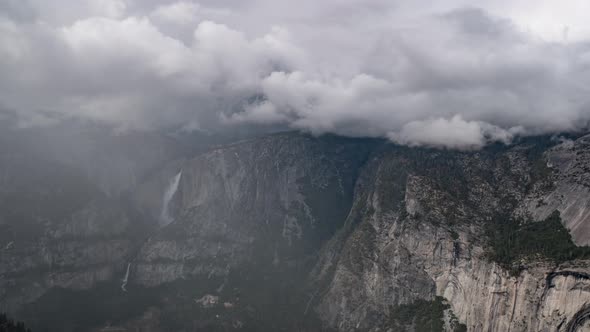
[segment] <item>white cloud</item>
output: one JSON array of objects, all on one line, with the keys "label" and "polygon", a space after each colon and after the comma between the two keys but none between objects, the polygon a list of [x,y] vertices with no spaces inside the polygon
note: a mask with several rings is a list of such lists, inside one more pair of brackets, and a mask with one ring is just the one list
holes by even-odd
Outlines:
[{"label": "white cloud", "polygon": [[420,121],[413,121],[405,124],[399,132],[392,132],[387,135],[390,139],[400,144],[414,146],[444,147],[456,149],[478,149],[491,142],[496,142],[509,143],[513,137],[511,133],[496,126],[481,122],[463,120],[458,114],[450,119],[439,118]]},{"label": "white cloud", "polygon": [[[181,127],[212,131],[247,123],[276,124],[318,133],[388,137],[405,144],[467,148],[481,146],[491,141],[508,141],[515,133],[534,134],[585,129],[590,119],[590,34],[583,32],[590,28],[579,12],[587,6],[576,0],[557,5],[543,0],[527,16],[528,0],[468,1],[464,0],[402,1],[371,0],[325,1],[300,0],[297,4],[272,0],[217,1],[119,0],[91,0],[21,1],[7,0],[0,15],[0,103],[33,120],[56,116],[87,118],[119,126],[140,128]],[[556,37],[557,25],[567,22],[570,29],[568,41]],[[551,25],[551,11],[555,9],[556,28]]]},{"label": "white cloud", "polygon": [[126,9],[126,5],[124,1],[120,0],[91,0],[87,2],[89,7],[90,13],[94,15],[98,15],[113,18],[120,18],[124,16]]},{"label": "white cloud", "polygon": [[132,17],[121,20],[95,17],[75,22],[72,26],[61,28],[61,34],[67,46],[74,52],[73,57],[94,70],[101,71],[117,65],[117,62],[133,61],[137,65],[146,65],[160,75],[169,75],[184,69],[186,60],[189,56],[187,47],[177,40],[164,35],[146,18],[136,18]]},{"label": "white cloud", "polygon": [[3,19],[0,16],[0,62],[15,62],[19,59],[24,56],[27,51],[27,46],[23,39],[23,37],[18,27],[14,22]]},{"label": "white cloud", "polygon": [[249,123],[274,124],[281,123],[288,123],[289,119],[288,116],[281,112],[279,112],[274,104],[267,101],[264,101],[257,104],[247,105],[244,106],[245,111],[243,112],[231,114],[230,116],[222,115],[222,119],[225,123],[232,124],[236,124],[248,122]]},{"label": "white cloud", "polygon": [[162,5],[158,7],[152,12],[151,16],[158,20],[164,21],[168,23],[184,25],[189,24],[195,24],[198,20],[200,7],[198,3],[188,2],[177,2],[175,3]]},{"label": "white cloud", "polygon": [[[287,32],[275,27],[269,33],[258,38],[248,38],[244,33],[210,21],[203,21],[195,27],[193,37],[188,44],[163,33],[148,17],[129,17],[122,19],[92,17],[79,20],[58,29],[47,29],[42,25],[33,25],[33,29],[50,40],[48,49],[40,50],[34,43],[35,34],[25,35],[24,40],[13,22],[9,22],[6,29],[11,28],[11,34],[3,32],[2,37],[22,41],[23,45],[13,42],[3,43],[0,52],[11,53],[23,68],[39,66],[30,81],[20,81],[10,78],[12,90],[0,91],[0,97],[10,108],[20,109],[25,116],[30,112],[51,110],[51,114],[105,121],[121,128],[152,128],[160,126],[184,126],[188,122],[220,127],[221,114],[235,112],[234,108],[243,104],[245,99],[259,92],[261,80],[276,68],[286,68],[295,63],[298,50],[290,45]],[[14,65],[5,58],[3,63],[0,59],[0,71],[15,70]],[[24,89],[36,95],[35,99],[25,98],[19,93]],[[45,57],[37,58],[34,54],[45,51]],[[50,84],[59,79],[60,84]],[[47,57],[50,51],[56,55]],[[25,50],[27,56],[20,56]]]},{"label": "white cloud", "polygon": [[128,14],[128,1],[135,1],[133,0],[53,0],[49,1],[45,0],[7,0],[10,1],[18,1],[21,8],[28,8],[30,15],[34,15],[35,19],[42,21],[53,26],[67,25],[77,20],[93,17],[103,17],[116,19],[123,18]]}]

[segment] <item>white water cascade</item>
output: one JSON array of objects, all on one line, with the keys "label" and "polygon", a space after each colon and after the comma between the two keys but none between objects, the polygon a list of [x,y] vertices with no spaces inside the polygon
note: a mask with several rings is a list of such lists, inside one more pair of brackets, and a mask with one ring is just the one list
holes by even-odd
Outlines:
[{"label": "white water cascade", "polygon": [[170,215],[169,208],[169,204],[172,199],[177,191],[182,173],[181,170],[175,177],[171,179],[170,183],[165,192],[163,198],[161,215],[160,216],[160,226],[163,227],[169,224],[174,221],[173,217]]},{"label": "white water cascade", "polygon": [[127,292],[126,287],[128,282],[130,270],[131,263],[128,263],[125,276],[122,281],[121,289],[125,292]]}]

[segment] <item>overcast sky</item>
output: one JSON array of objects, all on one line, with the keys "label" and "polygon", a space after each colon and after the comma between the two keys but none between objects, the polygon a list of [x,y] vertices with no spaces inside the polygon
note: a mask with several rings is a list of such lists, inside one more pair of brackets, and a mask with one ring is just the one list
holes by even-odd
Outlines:
[{"label": "overcast sky", "polygon": [[513,136],[577,130],[587,127],[590,111],[590,0],[297,0],[205,0],[201,1],[129,0],[0,0],[0,108],[19,113],[22,127],[48,125],[66,117],[105,122],[119,129],[139,129],[178,128],[209,131],[224,130],[247,123],[284,126],[316,133],[387,137],[402,144],[460,148],[479,147],[491,141],[509,141]]}]

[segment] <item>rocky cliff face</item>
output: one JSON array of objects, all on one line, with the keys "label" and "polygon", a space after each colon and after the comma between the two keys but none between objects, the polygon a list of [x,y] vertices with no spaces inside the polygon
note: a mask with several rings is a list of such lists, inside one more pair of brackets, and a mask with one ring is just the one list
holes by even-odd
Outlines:
[{"label": "rocky cliff face", "polygon": [[355,175],[366,154],[363,144],[331,144],[307,137],[292,135],[278,135],[217,149],[179,165],[180,179],[177,191],[172,197],[170,210],[175,221],[147,241],[136,258],[134,277],[137,282],[148,286],[200,274],[224,276],[233,269],[252,264],[262,267],[286,266],[315,253],[324,240],[330,237],[341,225],[349,209]]},{"label": "rocky cliff face", "polygon": [[569,230],[575,242],[579,245],[590,245],[590,208],[588,199],[590,192],[590,137],[586,136],[576,140],[565,140],[560,144],[548,150],[545,155],[548,166],[556,172],[552,178],[554,185],[552,190],[535,190],[530,193],[525,202],[525,209],[532,214],[535,219],[540,220],[545,218],[556,210],[560,211],[565,225]]},{"label": "rocky cliff face", "polygon": [[[395,149],[383,153],[369,164],[357,188],[355,204],[345,228],[326,250],[314,276],[323,292],[316,308],[330,325],[344,331],[386,331],[396,317],[391,315],[391,308],[407,305],[421,299],[434,299],[436,295],[446,299],[455,317],[471,331],[581,331],[588,316],[587,304],[590,300],[588,272],[589,261],[574,261],[560,264],[540,258],[521,261],[518,273],[514,274],[491,260],[485,230],[499,210],[514,214],[530,212],[537,220],[550,214],[531,203],[531,197],[541,196],[548,206],[563,207],[565,225],[584,225],[583,209],[589,197],[574,191],[584,185],[568,175],[576,174],[575,165],[550,163],[556,173],[550,172],[545,179],[535,179],[534,174],[539,161],[529,155],[532,147],[524,145],[499,152],[449,153],[434,152],[421,154]],[[571,159],[570,146],[584,143],[584,138],[575,143],[567,142],[549,150],[544,157],[553,160],[566,152]],[[582,159],[587,150],[572,154]],[[577,238],[582,239],[587,235],[581,232]],[[556,202],[551,199],[557,196],[562,199]],[[576,239],[576,228],[570,227]],[[581,209],[573,212],[575,204]]]},{"label": "rocky cliff face", "polygon": [[[233,326],[252,316],[251,309],[260,312],[281,308],[280,315],[287,316],[294,299],[281,304],[267,298],[277,296],[276,292],[283,292],[285,297],[296,297],[295,287],[300,287],[315,255],[321,246],[343,223],[350,207],[356,174],[368,155],[371,142],[335,138],[319,139],[293,134],[285,134],[247,141],[213,150],[189,160],[178,160],[169,163],[136,188],[132,198],[121,198],[119,204],[90,182],[82,187],[92,192],[74,207],[67,209],[51,220],[30,222],[37,233],[29,242],[15,241],[22,233],[6,238],[2,244],[9,246],[1,255],[3,310],[21,312],[20,316],[30,320],[46,313],[48,303],[59,302],[60,308],[53,319],[64,321],[73,318],[62,313],[77,310],[63,302],[81,303],[114,314],[99,304],[88,304],[81,298],[102,298],[98,290],[130,305],[150,311],[149,305],[159,306],[161,298],[172,297],[170,305],[163,308],[165,312],[185,313],[200,308],[194,300],[210,293],[223,293],[219,304],[233,306],[238,299],[262,297],[245,303],[233,317],[225,322]],[[76,189],[61,185],[69,179],[65,176],[38,188],[70,192],[64,200],[74,199]],[[80,324],[71,326],[57,325],[63,331],[83,329]],[[141,292],[157,294],[144,301],[136,298]],[[165,223],[159,223],[165,203],[169,220]],[[169,294],[177,292],[190,292],[188,299]],[[252,321],[249,328],[274,326]],[[124,300],[112,291],[128,292]],[[91,320],[110,320],[108,315]],[[43,321],[33,322],[32,326],[43,326]],[[18,222],[10,222],[5,227],[13,227]],[[170,191],[171,181],[178,187]],[[287,320],[275,324],[288,326]],[[69,205],[56,200],[55,204]]]},{"label": "rocky cliff face", "polygon": [[[29,313],[39,312],[56,298],[74,302],[125,306],[124,313],[107,311],[91,320],[94,328],[114,320],[126,328],[141,326],[156,331],[268,330],[409,331],[583,331],[590,316],[590,255],[582,248],[575,248],[567,232],[578,245],[588,244],[587,208],[590,197],[586,182],[590,170],[585,169],[590,152],[586,137],[558,142],[530,140],[509,147],[495,146],[480,151],[460,152],[398,147],[378,141],[280,134],[223,146],[185,160],[170,161],[136,187],[132,196],[118,205],[103,193],[93,195],[55,221],[36,220],[34,229],[42,234],[23,244],[7,237],[0,244],[7,248],[0,253],[0,280],[1,304],[15,312],[26,302]],[[568,232],[550,223],[557,209]],[[83,330],[81,323],[60,330]],[[165,204],[168,221],[160,223]]]}]

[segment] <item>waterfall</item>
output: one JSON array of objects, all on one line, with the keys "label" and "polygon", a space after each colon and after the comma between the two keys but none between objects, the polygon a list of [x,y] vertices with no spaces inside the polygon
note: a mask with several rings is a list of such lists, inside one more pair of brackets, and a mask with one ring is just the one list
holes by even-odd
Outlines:
[{"label": "waterfall", "polygon": [[169,208],[169,204],[172,199],[177,191],[182,173],[181,171],[173,178],[172,178],[165,192],[163,197],[162,208],[160,219],[160,226],[165,226],[169,224],[174,221],[172,216],[170,215]]},{"label": "waterfall", "polygon": [[128,263],[125,276],[122,281],[121,289],[125,292],[127,292],[126,287],[128,282],[130,270],[131,263]]}]

